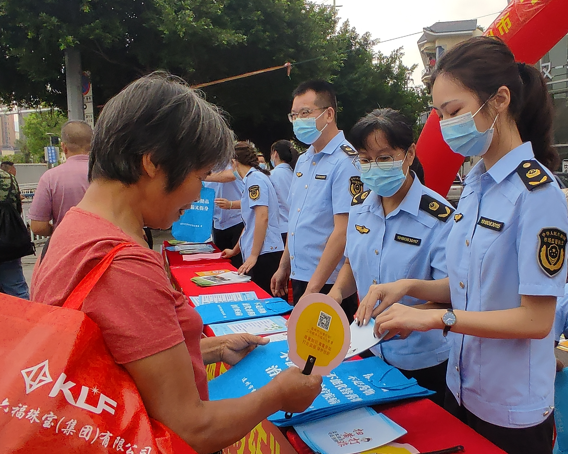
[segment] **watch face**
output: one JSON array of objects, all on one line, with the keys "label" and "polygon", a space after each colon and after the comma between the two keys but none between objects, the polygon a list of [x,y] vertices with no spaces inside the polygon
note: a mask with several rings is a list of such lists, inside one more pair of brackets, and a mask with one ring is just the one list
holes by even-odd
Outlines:
[{"label": "watch face", "polygon": [[456,318],[455,314],[451,311],[448,311],[443,315],[442,320],[446,326],[451,326],[455,324],[456,322]]}]

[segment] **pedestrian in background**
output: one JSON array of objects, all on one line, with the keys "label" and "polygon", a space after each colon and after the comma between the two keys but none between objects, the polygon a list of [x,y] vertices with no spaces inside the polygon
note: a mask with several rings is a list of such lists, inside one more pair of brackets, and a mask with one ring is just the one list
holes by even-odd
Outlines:
[{"label": "pedestrian in background", "polygon": [[66,158],[65,163],[48,170],[41,176],[30,207],[28,215],[31,221],[31,229],[37,236],[50,236],[71,207],[76,206],[82,199],[89,185],[88,177],[89,153],[91,148],[92,130],[89,124],[84,121],[70,120],[61,127],[61,148]]},{"label": "pedestrian in background", "polygon": [[[8,248],[0,254],[0,292],[24,299],[29,299],[29,291],[22,268],[21,257],[33,253],[33,249],[29,233],[21,218],[22,210],[21,194],[15,177],[16,171],[12,162],[6,160],[0,164],[0,225],[5,230],[0,232],[3,247]],[[15,244],[21,235],[25,238],[28,251],[21,248],[19,244]],[[14,246],[18,250],[12,250]]]}]

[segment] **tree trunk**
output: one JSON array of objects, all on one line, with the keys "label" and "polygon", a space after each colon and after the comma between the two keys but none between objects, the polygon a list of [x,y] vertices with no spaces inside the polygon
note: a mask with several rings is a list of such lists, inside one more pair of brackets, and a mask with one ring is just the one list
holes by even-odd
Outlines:
[{"label": "tree trunk", "polygon": [[69,48],[65,50],[65,58],[66,80],[67,95],[68,117],[69,120],[84,120],[84,108],[82,94],[82,89],[81,76],[82,76],[80,51],[75,48]]}]

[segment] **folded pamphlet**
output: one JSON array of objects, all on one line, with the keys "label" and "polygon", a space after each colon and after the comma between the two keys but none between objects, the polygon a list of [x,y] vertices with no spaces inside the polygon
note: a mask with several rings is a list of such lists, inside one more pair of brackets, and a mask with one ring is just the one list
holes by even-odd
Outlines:
[{"label": "folded pamphlet", "polygon": [[407,431],[384,415],[376,412],[371,408],[365,407],[345,412],[316,421],[294,426],[294,428],[302,440],[315,452],[329,454],[353,454],[379,447],[388,443],[404,435]]}]

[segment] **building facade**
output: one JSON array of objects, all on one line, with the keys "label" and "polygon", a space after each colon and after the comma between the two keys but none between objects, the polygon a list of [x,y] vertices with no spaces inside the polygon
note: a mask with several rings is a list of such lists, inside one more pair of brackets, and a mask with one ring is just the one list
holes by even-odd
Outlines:
[{"label": "building facade", "polygon": [[554,127],[554,146],[558,149],[560,156],[563,161],[562,172],[568,172],[568,34],[558,42],[540,61],[540,69],[546,81],[553,100],[555,110]]},{"label": "building facade", "polygon": [[421,79],[423,84],[428,88],[431,75],[435,69],[436,63],[443,53],[455,46],[457,44],[474,36],[479,36],[483,34],[482,30],[477,25],[477,19],[471,20],[438,22],[429,27],[423,28],[423,34],[418,41],[418,46],[424,66]]}]

